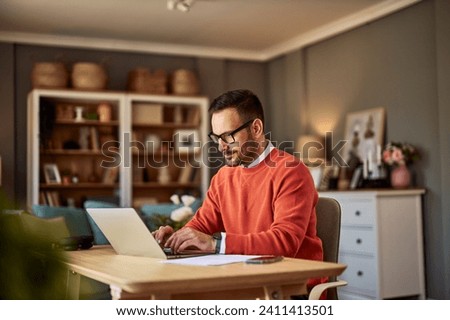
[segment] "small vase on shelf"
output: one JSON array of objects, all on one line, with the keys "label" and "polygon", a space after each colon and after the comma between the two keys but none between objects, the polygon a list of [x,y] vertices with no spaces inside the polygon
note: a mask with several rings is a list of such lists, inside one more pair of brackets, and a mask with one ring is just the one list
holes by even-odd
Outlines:
[{"label": "small vase on shelf", "polygon": [[407,188],[410,186],[411,180],[411,173],[407,166],[405,165],[400,165],[392,169],[390,177],[391,182],[391,186],[394,188]]},{"label": "small vase on shelf", "polygon": [[75,122],[80,122],[84,121],[83,115],[84,107],[80,106],[76,106],[75,109],[75,114],[76,114],[75,118]]}]

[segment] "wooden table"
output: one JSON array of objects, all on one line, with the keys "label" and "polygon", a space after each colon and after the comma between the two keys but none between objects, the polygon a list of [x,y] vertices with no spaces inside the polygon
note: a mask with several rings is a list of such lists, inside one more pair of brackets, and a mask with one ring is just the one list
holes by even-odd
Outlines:
[{"label": "wooden table", "polygon": [[164,264],[160,260],[151,258],[117,255],[110,246],[96,246],[88,250],[65,252],[64,264],[69,271],[67,280],[68,292],[68,298],[78,298],[80,275],[91,278],[109,285],[113,299],[253,299],[257,298],[270,299],[287,299],[292,295],[306,294],[306,280],[313,278],[339,275],[346,269],[346,265],[306,260],[287,258],[280,262],[262,265],[253,265],[242,263],[238,263],[219,266],[195,266]]}]

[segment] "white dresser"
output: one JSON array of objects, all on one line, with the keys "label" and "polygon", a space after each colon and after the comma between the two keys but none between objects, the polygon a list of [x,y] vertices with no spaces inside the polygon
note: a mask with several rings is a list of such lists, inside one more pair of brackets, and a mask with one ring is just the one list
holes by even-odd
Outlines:
[{"label": "white dresser", "polygon": [[339,289],[339,299],[385,299],[412,296],[416,296],[420,299],[425,299],[425,287],[422,218],[422,196],[426,191],[422,189],[407,189],[409,190],[346,191],[320,192],[320,196],[334,198],[340,203],[342,211],[339,262],[347,264],[347,269],[339,278],[348,282],[348,285]]}]

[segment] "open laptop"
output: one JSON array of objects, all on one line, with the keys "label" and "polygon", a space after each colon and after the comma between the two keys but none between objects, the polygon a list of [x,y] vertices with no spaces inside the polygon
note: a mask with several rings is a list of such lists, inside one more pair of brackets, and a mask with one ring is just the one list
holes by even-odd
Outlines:
[{"label": "open laptop", "polygon": [[134,208],[87,208],[86,210],[98,226],[110,243],[113,248],[118,254],[122,255],[141,256],[162,259],[183,258],[193,256],[204,255],[213,253],[204,252],[197,250],[188,250],[175,254],[171,254],[169,250],[163,249],[156,240],[146,226],[137,213]]}]

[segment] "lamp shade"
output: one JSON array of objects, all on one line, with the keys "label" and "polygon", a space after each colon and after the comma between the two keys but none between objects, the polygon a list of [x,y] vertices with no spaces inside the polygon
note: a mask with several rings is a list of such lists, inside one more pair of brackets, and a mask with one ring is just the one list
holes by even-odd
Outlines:
[{"label": "lamp shade", "polygon": [[297,141],[296,152],[300,155],[300,159],[307,163],[313,162],[319,160],[323,160],[325,157],[325,141],[324,137],[312,135],[300,135]]}]

